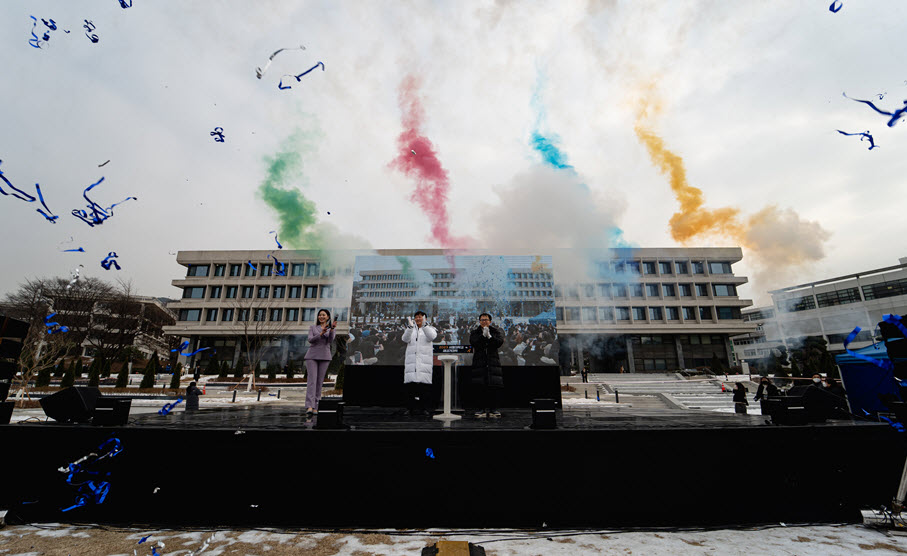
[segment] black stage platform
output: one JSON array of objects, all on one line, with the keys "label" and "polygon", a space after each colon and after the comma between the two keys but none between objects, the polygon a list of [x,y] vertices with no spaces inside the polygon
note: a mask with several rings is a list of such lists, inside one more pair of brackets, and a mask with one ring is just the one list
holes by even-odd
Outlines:
[{"label": "black stage platform", "polygon": [[[130,524],[332,527],[561,527],[700,526],[771,522],[859,521],[859,508],[887,504],[895,493],[905,455],[902,437],[887,425],[847,422],[802,426],[766,426],[764,417],[677,410],[644,411],[617,406],[557,410],[557,430],[532,430],[529,410],[511,409],[499,420],[477,419],[470,414],[448,426],[427,418],[412,418],[393,408],[345,408],[346,430],[313,429],[318,418],[307,420],[299,407],[264,405],[138,417],[120,428],[32,422],[0,426],[2,488],[0,492],[0,509],[8,509],[10,521],[85,521]],[[95,451],[111,436],[118,438],[123,451],[92,466],[99,475],[71,479],[109,482],[109,493],[101,505],[89,504],[64,513],[60,509],[73,505],[78,487],[57,469]]]}]

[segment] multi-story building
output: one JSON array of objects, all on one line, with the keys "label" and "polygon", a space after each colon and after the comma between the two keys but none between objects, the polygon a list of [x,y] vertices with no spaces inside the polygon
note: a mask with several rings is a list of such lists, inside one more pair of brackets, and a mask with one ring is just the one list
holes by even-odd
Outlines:
[{"label": "multi-story building", "polygon": [[769,292],[773,302],[772,306],[756,308],[743,312],[743,319],[756,325],[757,330],[732,338],[738,361],[763,359],[773,350],[783,345],[790,349],[805,336],[819,336],[827,340],[829,352],[844,353],[844,340],[857,325],[862,329],[850,345],[850,349],[865,347],[872,342],[877,325],[885,314],[907,314],[907,258],[901,258],[898,265],[787,287]]},{"label": "multi-story building", "polygon": [[[552,266],[538,264],[512,265],[495,275],[495,287],[469,287],[455,284],[459,270],[454,262],[427,270],[420,285],[409,271],[356,270],[356,256],[396,258],[447,255],[441,250],[389,250],[332,254],[333,262],[322,261],[315,252],[285,250],[277,253],[280,258],[275,267],[274,251],[180,251],[176,260],[187,268],[187,274],[172,283],[183,290],[182,299],[169,305],[178,315],[178,322],[165,331],[191,343],[188,349],[215,348],[218,359],[238,362],[250,335],[265,339],[268,358],[282,365],[305,349],[305,335],[320,308],[329,308],[338,319],[338,333],[344,333],[369,313],[398,317],[416,306],[438,316],[454,301],[476,313],[506,303],[509,319],[535,319],[556,321],[558,337],[571,365],[588,364],[593,372],[642,372],[709,366],[715,356],[727,365],[732,357],[729,337],[755,329],[743,321],[740,310],[752,303],[738,297],[737,288],[748,280],[733,273],[732,265],[743,258],[740,248],[644,248],[588,253],[566,250],[575,259],[578,252],[588,263],[582,278],[567,278],[567,272],[558,273],[558,254]],[[469,253],[503,260],[512,255],[537,255],[524,249]],[[198,354],[207,357],[212,350]]]}]

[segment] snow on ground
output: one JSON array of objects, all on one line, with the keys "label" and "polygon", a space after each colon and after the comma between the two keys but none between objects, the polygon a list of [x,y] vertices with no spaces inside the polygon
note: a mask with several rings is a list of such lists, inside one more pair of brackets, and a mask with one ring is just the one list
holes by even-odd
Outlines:
[{"label": "snow on ground", "polygon": [[110,555],[150,555],[152,551],[164,555],[259,555],[276,556],[306,554],[319,556],[418,555],[424,547],[433,545],[440,540],[467,541],[485,548],[487,556],[607,554],[673,555],[677,554],[762,555],[887,555],[907,553],[907,538],[858,525],[822,525],[690,531],[629,531],[623,530],[589,531],[409,530],[376,530],[349,532],[321,532],[298,530],[231,529],[214,531],[204,530],[129,529],[60,524],[9,526],[0,530],[0,552],[3,556]]}]

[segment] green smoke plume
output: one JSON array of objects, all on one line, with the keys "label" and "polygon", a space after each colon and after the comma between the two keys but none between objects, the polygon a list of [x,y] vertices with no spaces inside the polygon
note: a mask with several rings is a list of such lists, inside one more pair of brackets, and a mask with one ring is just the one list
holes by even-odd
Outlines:
[{"label": "green smoke plume", "polygon": [[323,245],[321,234],[315,227],[316,221],[316,206],[314,202],[306,198],[296,184],[306,185],[308,181],[304,173],[303,154],[314,152],[316,140],[320,137],[320,133],[312,132],[306,133],[298,129],[285,140],[276,154],[264,157],[267,166],[267,174],[259,189],[259,194],[266,204],[277,213],[279,220],[279,238],[282,243],[297,249],[321,249]]}]

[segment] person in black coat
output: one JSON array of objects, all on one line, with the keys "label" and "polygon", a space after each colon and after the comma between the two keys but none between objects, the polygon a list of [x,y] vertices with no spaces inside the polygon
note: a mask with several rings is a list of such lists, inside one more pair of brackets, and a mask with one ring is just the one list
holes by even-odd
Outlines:
[{"label": "person in black coat", "polygon": [[192,411],[199,410],[199,396],[204,394],[201,390],[197,388],[196,384],[193,380],[188,386],[186,392],[186,411]]},{"label": "person in black coat", "polygon": [[470,382],[474,387],[478,387],[485,411],[476,413],[476,418],[491,417],[499,418],[501,414],[496,410],[499,406],[501,393],[503,389],[503,375],[498,350],[504,343],[504,333],[500,328],[493,325],[491,315],[487,313],[482,313],[479,318],[479,326],[470,333],[469,342],[473,349],[472,367],[470,373]]},{"label": "person in black coat", "polygon": [[781,395],[779,390],[766,375],[760,378],[760,383],[753,401],[758,401],[766,397],[775,397]]},{"label": "person in black coat", "polygon": [[746,398],[747,393],[747,389],[741,382],[737,382],[733,394],[733,399],[735,406],[735,413],[747,414],[747,408],[748,402]]}]

